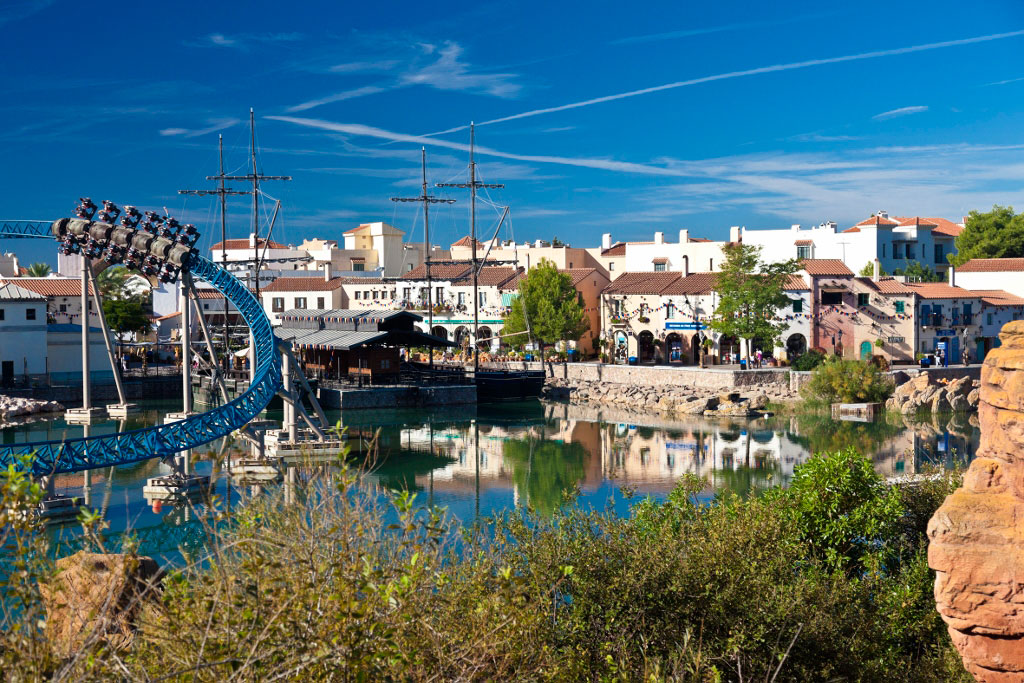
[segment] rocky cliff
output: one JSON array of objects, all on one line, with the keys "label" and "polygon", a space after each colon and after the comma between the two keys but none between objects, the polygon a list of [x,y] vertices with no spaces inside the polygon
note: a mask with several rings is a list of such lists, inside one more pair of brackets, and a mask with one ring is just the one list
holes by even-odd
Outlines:
[{"label": "rocky cliff", "polygon": [[982,368],[979,408],[981,439],[977,455],[966,474],[962,487],[948,497],[929,523],[929,565],[937,572],[935,594],[938,609],[967,668],[977,680],[987,682],[1024,681],[1024,321],[1007,323],[1000,335],[1002,346],[989,353]]}]

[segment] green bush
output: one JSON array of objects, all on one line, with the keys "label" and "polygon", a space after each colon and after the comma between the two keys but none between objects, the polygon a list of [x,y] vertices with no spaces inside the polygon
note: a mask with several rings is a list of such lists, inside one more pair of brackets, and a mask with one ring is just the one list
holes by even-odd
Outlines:
[{"label": "green bush", "polygon": [[809,350],[792,361],[791,366],[793,370],[800,371],[811,371],[825,360],[825,354],[815,350]]},{"label": "green bush", "polygon": [[857,360],[845,360],[838,357],[831,357],[814,369],[809,382],[802,388],[802,393],[808,401],[827,404],[838,402],[846,403],[875,402],[885,401],[893,392],[894,384],[891,378],[874,365],[868,362]]},{"label": "green bush", "polygon": [[[664,502],[637,501],[631,516],[566,506],[545,517],[522,510],[467,531],[438,511],[418,507],[412,494],[397,494],[383,501],[348,471],[301,485],[291,505],[279,494],[252,498],[234,510],[232,528],[211,528],[208,555],[167,576],[162,599],[143,612],[130,649],[117,653],[95,638],[71,661],[50,656],[35,593],[25,589],[20,610],[4,612],[0,630],[0,666],[30,679],[317,680],[669,680],[692,681],[774,680],[969,681],[934,607],[923,522],[957,482],[955,473],[921,488],[891,489],[882,484],[867,459],[849,451],[816,457],[798,469],[791,488],[748,498],[722,494],[711,504],[697,502],[707,483],[695,477],[682,480]],[[21,562],[17,586],[48,574]],[[1,493],[16,492],[25,483],[14,479]]]}]

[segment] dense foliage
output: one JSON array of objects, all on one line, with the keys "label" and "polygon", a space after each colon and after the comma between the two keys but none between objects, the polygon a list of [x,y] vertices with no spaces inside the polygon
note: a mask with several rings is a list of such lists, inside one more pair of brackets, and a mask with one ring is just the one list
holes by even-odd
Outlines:
[{"label": "dense foliage", "polygon": [[51,274],[52,270],[51,266],[44,262],[35,262],[26,268],[25,275],[29,277],[46,277]]},{"label": "dense foliage", "polygon": [[777,318],[777,313],[792,304],[785,290],[790,278],[800,267],[796,260],[767,263],[761,260],[761,246],[731,242],[722,248],[726,257],[716,278],[716,291],[719,298],[712,317],[708,324],[710,328],[723,335],[745,340],[744,357],[750,359],[750,342],[755,339],[769,349],[779,346],[781,335],[787,326],[786,322]]},{"label": "dense foliage", "polygon": [[935,271],[930,265],[925,265],[918,261],[907,261],[904,267],[896,268],[893,274],[899,276],[905,276],[909,282],[938,282],[943,281],[943,276]]},{"label": "dense foliage", "polygon": [[[381,508],[350,471],[302,485],[297,505],[269,495],[251,499],[234,511],[235,526],[216,531],[208,559],[166,576],[161,600],[142,613],[131,648],[115,652],[96,640],[70,661],[60,661],[48,653],[34,580],[47,574],[24,559],[43,555],[25,550],[46,537],[25,525],[5,527],[7,548],[21,551],[5,585],[19,609],[6,612],[0,635],[0,666],[26,679],[349,680],[424,680],[945,681],[968,680],[933,604],[923,524],[958,481],[955,474],[905,490],[884,486],[867,459],[849,451],[815,458],[799,468],[791,486],[746,499],[726,493],[710,505],[696,502],[706,483],[693,477],[682,481],[663,502],[638,501],[631,516],[565,507],[547,518],[524,510],[474,531],[461,532],[437,512],[418,507],[412,494],[396,494]],[[40,494],[12,470],[0,483],[7,504]]]},{"label": "dense foliage", "polygon": [[971,211],[966,220],[964,229],[956,239],[957,254],[947,256],[952,265],[960,265],[974,258],[1024,257],[1024,215],[1014,213],[1013,208],[996,205],[988,212]]},{"label": "dense foliage", "polygon": [[823,362],[827,355],[817,350],[812,349],[794,359],[790,367],[797,371],[811,371]]},{"label": "dense foliage", "polygon": [[859,360],[847,360],[834,356],[828,358],[814,369],[809,382],[802,389],[803,397],[811,402],[829,404],[837,402],[846,403],[864,403],[885,401],[892,394],[894,387],[893,380],[873,363]]},{"label": "dense foliage", "polygon": [[150,323],[142,304],[136,300],[126,299],[108,299],[103,301],[103,309],[108,327],[116,333],[119,339],[123,340],[124,334],[132,332],[142,333],[149,329]]},{"label": "dense foliage", "polygon": [[[528,341],[551,345],[561,341],[577,341],[589,328],[590,322],[583,307],[580,294],[574,287],[570,274],[559,271],[555,264],[543,258],[520,282],[518,296],[513,300],[510,312],[505,316],[503,333],[506,337],[505,342],[520,347]],[[510,335],[523,332],[528,333],[515,336]]]}]

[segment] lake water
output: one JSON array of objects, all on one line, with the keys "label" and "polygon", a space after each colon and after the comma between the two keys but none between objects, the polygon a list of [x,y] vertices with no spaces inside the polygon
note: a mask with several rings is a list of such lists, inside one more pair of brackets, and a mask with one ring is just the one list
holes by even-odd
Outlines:
[{"label": "lake water", "polygon": [[[631,496],[665,496],[683,474],[695,474],[708,480],[705,497],[726,489],[742,493],[789,482],[795,468],[813,453],[851,446],[873,458],[877,472],[887,476],[911,474],[931,464],[948,466],[971,459],[978,444],[978,430],[965,415],[917,421],[892,416],[873,423],[836,422],[818,414],[730,422],[697,417],[678,420],[579,406],[531,402],[429,411],[356,411],[328,414],[329,419],[342,421],[354,446],[371,439],[379,428],[379,457],[366,476],[382,488],[416,490],[418,502],[443,506],[465,523],[523,505],[547,515],[562,503],[564,489],[578,490],[577,504],[627,512]],[[176,557],[176,548],[195,534],[194,510],[146,501],[142,488],[148,478],[171,471],[155,460],[122,467],[93,471],[88,491],[83,473],[57,477],[58,492],[87,498],[90,505],[104,510],[112,532],[131,529],[139,536],[143,553]],[[229,504],[249,495],[258,495],[265,488],[231,479],[213,460],[224,444],[216,443],[193,456],[195,472],[213,475],[218,496]],[[81,435],[83,429],[55,419],[0,430],[0,444],[59,439]],[[91,435],[154,424],[167,413],[180,409],[178,402],[147,402],[144,413],[125,422],[111,421],[91,425]],[[78,532],[74,525],[53,532],[66,541]]]}]

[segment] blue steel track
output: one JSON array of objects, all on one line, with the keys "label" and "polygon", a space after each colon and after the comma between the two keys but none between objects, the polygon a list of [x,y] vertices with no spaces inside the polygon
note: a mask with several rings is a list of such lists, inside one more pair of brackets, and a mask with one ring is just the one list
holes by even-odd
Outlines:
[{"label": "blue steel track", "polygon": [[[262,307],[249,290],[229,272],[205,258],[198,256],[191,260],[189,270],[194,279],[207,282],[224,295],[239,312],[251,331],[255,342],[255,374],[248,390],[230,402],[182,421],[109,435],[53,441],[0,445],[0,467],[20,467],[23,456],[31,455],[30,473],[37,477],[133,463],[154,458],[164,458],[184,450],[195,448],[231,434],[258,416],[282,387],[281,365],[271,325]],[[53,238],[50,221],[0,221],[0,238]]]}]

